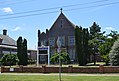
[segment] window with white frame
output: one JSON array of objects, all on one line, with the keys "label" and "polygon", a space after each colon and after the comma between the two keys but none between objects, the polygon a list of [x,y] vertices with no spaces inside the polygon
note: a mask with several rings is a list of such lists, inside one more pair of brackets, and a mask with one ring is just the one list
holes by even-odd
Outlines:
[{"label": "window with white frame", "polygon": [[75,36],[69,36],[68,39],[68,44],[71,45],[75,45]]},{"label": "window with white frame", "polygon": [[61,43],[61,46],[65,46],[65,36],[59,36],[59,39]]}]

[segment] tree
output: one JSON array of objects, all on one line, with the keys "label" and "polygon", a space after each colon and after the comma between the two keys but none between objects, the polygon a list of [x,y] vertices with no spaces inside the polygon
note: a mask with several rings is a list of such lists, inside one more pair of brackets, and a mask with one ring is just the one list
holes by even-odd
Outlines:
[{"label": "tree", "polygon": [[117,31],[111,31],[111,33],[106,35],[107,36],[102,36],[103,43],[101,45],[100,43],[99,50],[100,54],[104,61],[105,61],[106,65],[109,65],[109,52],[110,52],[112,47],[114,43],[117,39],[119,35]]},{"label": "tree", "polygon": [[119,65],[119,38],[114,44],[112,47],[112,49],[109,54],[110,64],[115,66]]},{"label": "tree", "polygon": [[92,26],[90,28],[90,35],[89,33],[90,37],[89,44],[90,50],[89,48],[90,52],[90,56],[92,53],[93,55],[94,66],[96,63],[96,58],[95,54],[98,52],[98,48],[99,44],[98,44],[100,40],[100,38],[99,38],[101,34],[100,31],[101,33],[101,27],[98,27],[100,26],[95,23],[97,22],[94,22]]},{"label": "tree", "polygon": [[95,23],[97,22],[94,22],[92,26],[90,28],[90,32],[91,38],[95,38],[95,34],[99,33],[100,31],[101,33],[101,27],[98,27],[100,26]]},{"label": "tree", "polygon": [[28,61],[27,48],[27,40],[26,39],[22,40],[22,37],[19,37],[17,41],[17,53],[19,61],[19,63],[17,64],[22,65],[27,65]]},{"label": "tree", "polygon": [[107,35],[110,41],[111,45],[111,48],[113,46],[114,42],[118,39],[119,35],[117,31],[111,31],[111,33]]},{"label": "tree", "polygon": [[[61,65],[63,63],[67,64],[65,63],[70,63],[70,59],[69,54],[65,52],[61,52],[60,55]],[[50,59],[52,63],[58,63],[59,61],[59,54],[57,53],[55,53]]]},{"label": "tree", "polygon": [[98,49],[100,44],[99,43],[100,39],[97,37],[94,38],[90,40],[89,39],[89,43],[90,49],[89,47],[90,53],[90,55],[93,55],[93,60],[95,66],[96,64],[96,53],[99,53],[99,49]]},{"label": "tree", "polygon": [[24,39],[23,44],[23,57],[24,61],[23,65],[27,65],[28,61],[27,48],[27,41],[28,40]]},{"label": "tree", "polygon": [[89,48],[88,50],[89,46],[88,44],[89,38],[89,33],[87,28],[85,29],[84,27],[83,32],[83,45],[82,43],[83,47],[82,50],[83,48],[84,61],[84,65],[87,64],[89,55]]},{"label": "tree", "polygon": [[19,37],[17,41],[17,54],[19,61],[18,65],[19,63],[19,65],[23,65],[23,59],[22,61],[23,57],[23,46],[22,41],[22,37]]},{"label": "tree", "polygon": [[82,30],[82,27],[78,28],[80,27],[76,26],[75,33],[75,38],[76,44],[75,42],[77,54],[78,58],[77,56],[79,64],[80,65],[86,65],[87,63],[88,51],[89,53],[88,48],[88,43],[89,37],[88,39],[89,36],[88,29],[83,28]]},{"label": "tree", "polygon": [[81,43],[82,35],[81,36],[82,32],[82,27],[78,28],[80,27],[76,26],[75,33],[75,42],[77,55],[78,61],[80,65],[82,61],[81,59],[80,59],[82,55],[82,43],[81,45],[82,41]]},{"label": "tree", "polygon": [[7,65],[11,66],[12,65],[16,65],[18,62],[19,61],[17,55],[15,54],[4,54],[1,59],[1,64],[3,65]]}]

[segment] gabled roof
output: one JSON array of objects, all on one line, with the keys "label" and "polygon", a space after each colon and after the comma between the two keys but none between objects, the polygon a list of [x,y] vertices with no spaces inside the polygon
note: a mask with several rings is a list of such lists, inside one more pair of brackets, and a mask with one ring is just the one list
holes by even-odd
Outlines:
[{"label": "gabled roof", "polygon": [[71,26],[75,29],[77,27],[66,17],[63,13],[62,11],[54,23],[51,27],[50,30],[54,27],[55,23],[61,19],[66,19]]},{"label": "gabled roof", "polygon": [[1,44],[9,45],[16,46],[17,45],[16,41],[7,35],[4,35],[0,34],[0,38],[2,39],[2,43]]}]

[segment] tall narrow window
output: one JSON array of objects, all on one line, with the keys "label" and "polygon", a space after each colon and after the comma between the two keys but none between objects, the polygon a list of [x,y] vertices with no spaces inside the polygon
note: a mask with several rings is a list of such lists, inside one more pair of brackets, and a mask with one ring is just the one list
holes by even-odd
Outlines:
[{"label": "tall narrow window", "polygon": [[75,36],[69,36],[68,39],[68,44],[71,45],[75,45]]},{"label": "tall narrow window", "polygon": [[64,24],[64,19],[60,19],[59,25],[61,29],[62,28]]},{"label": "tall narrow window", "polygon": [[59,39],[61,42],[61,46],[65,46],[65,36],[60,36]]},{"label": "tall narrow window", "polygon": [[74,60],[75,58],[75,49],[69,49],[69,55],[71,60]]},{"label": "tall narrow window", "polygon": [[55,38],[50,38],[49,41],[50,46],[55,46]]}]

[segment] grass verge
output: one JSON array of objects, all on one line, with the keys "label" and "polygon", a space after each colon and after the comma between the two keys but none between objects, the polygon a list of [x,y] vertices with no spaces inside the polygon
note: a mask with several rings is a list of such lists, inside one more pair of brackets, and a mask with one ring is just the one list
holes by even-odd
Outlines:
[{"label": "grass verge", "polygon": [[[58,76],[52,75],[0,75],[0,81],[59,81],[58,78]],[[119,77],[117,76],[62,76],[62,81],[119,81]]]}]

